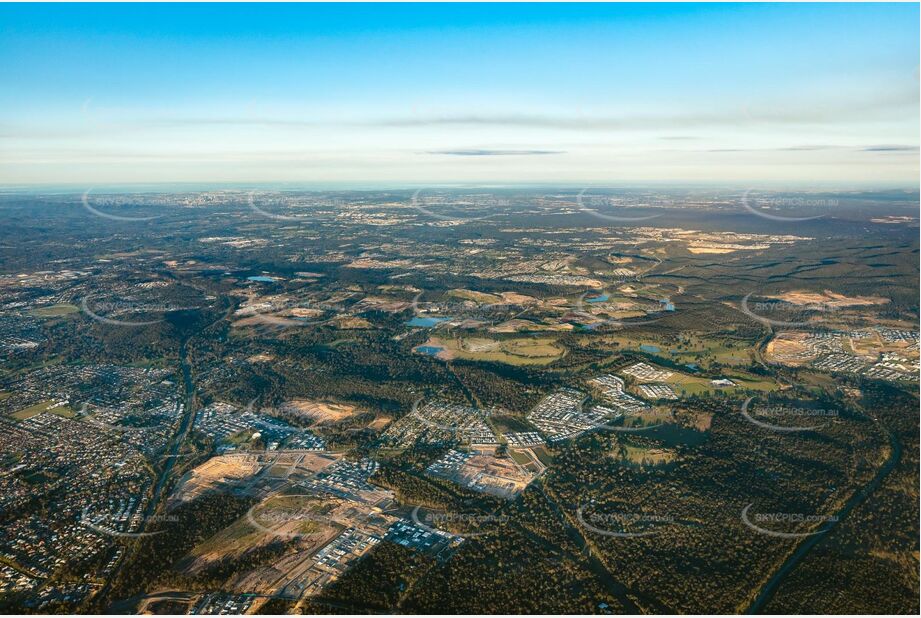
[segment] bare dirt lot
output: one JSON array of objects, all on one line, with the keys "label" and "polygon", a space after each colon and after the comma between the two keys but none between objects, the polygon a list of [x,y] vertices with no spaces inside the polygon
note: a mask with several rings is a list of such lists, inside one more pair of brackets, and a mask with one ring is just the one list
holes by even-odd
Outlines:
[{"label": "bare dirt lot", "polygon": [[280,405],[280,411],[286,415],[291,415],[310,422],[312,426],[341,422],[359,413],[357,407],[349,404],[335,403],[307,400],[292,400]]},{"label": "bare dirt lot", "polygon": [[259,472],[262,466],[257,455],[246,454],[233,454],[214,457],[194,469],[181,479],[178,487],[170,499],[170,506],[189,501],[208,491],[213,490],[227,483],[239,483]]},{"label": "bare dirt lot", "polygon": [[871,305],[880,305],[890,303],[889,299],[878,297],[849,297],[825,289],[822,293],[807,291],[793,291],[769,297],[779,299],[792,304],[826,306],[830,308],[840,308]]}]

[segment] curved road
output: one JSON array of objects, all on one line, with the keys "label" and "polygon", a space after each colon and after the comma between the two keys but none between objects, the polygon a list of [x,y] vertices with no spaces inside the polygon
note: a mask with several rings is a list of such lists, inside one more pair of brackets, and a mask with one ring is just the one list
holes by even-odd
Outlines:
[{"label": "curved road", "polygon": [[778,587],[783,580],[814,547],[828,536],[829,532],[852,511],[869,497],[900,460],[902,451],[901,445],[893,432],[885,428],[890,442],[891,452],[889,457],[869,482],[861,489],[853,494],[835,514],[837,519],[831,520],[823,532],[806,538],[775,572],[762,587],[758,595],[748,607],[744,613],[748,614],[756,614],[762,611],[766,605],[773,597]]},{"label": "curved road", "polygon": [[[179,452],[193,424],[195,416],[195,389],[188,357],[188,342],[197,334],[229,316],[233,309],[233,302],[228,309],[218,318],[201,329],[197,333],[189,335],[181,340],[178,357],[183,381],[183,414],[176,432],[167,450],[166,462],[151,494],[151,498],[145,510],[141,528],[137,532],[145,532],[147,523],[159,507],[161,502],[163,492],[171,476]],[[121,570],[126,564],[130,564],[130,557],[134,556],[134,551],[126,551],[101,590],[93,596],[94,601],[98,599],[105,601],[106,596]]]}]

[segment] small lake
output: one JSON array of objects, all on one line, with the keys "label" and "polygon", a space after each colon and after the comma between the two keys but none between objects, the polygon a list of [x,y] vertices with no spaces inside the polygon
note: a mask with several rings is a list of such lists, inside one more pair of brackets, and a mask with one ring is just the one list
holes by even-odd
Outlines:
[{"label": "small lake", "polygon": [[649,344],[641,344],[639,347],[641,351],[649,353],[659,353],[660,349],[658,346]]},{"label": "small lake", "polygon": [[442,322],[449,320],[451,318],[433,317],[419,317],[417,316],[405,323],[410,326],[431,328]]},{"label": "small lake", "polygon": [[648,436],[662,441],[665,445],[670,447],[681,446],[687,446],[694,447],[704,443],[707,439],[707,433],[673,424],[666,424],[654,428],[644,433]]},{"label": "small lake", "polygon": [[606,302],[609,298],[609,294],[602,294],[596,297],[585,299],[590,303],[597,303]]},{"label": "small lake", "polygon": [[423,345],[422,346],[418,346],[415,350],[420,353],[431,356],[435,356],[444,350],[444,347]]},{"label": "small lake", "polygon": [[247,277],[247,280],[252,281],[259,282],[272,283],[276,281],[274,277],[259,275],[261,276],[253,276]]}]

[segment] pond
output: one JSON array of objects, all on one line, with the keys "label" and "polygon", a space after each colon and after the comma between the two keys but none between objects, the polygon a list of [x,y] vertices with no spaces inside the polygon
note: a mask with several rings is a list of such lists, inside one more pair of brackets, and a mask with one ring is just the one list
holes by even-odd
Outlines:
[{"label": "pond", "polygon": [[423,346],[418,346],[415,350],[420,353],[431,356],[437,356],[437,354],[443,351],[444,347],[425,345],[421,345]]},{"label": "pond", "polygon": [[424,327],[428,328],[433,327],[442,322],[449,320],[451,318],[435,317],[419,317],[417,316],[406,322],[407,325],[417,327]]},{"label": "pond", "polygon": [[708,433],[674,424],[667,424],[652,429],[644,433],[648,436],[662,441],[666,446],[673,447],[681,445],[694,447],[699,445],[706,441]]}]

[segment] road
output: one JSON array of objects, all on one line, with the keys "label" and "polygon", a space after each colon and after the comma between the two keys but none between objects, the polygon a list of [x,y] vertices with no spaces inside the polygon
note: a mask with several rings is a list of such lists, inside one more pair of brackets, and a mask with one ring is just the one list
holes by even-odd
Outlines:
[{"label": "road", "polygon": [[179,427],[167,452],[163,469],[155,487],[145,515],[149,515],[156,511],[164,489],[177,459],[182,446],[194,422],[195,414],[195,403],[194,398],[195,390],[191,374],[191,369],[187,356],[187,339],[180,344],[179,359],[184,388],[184,408]]},{"label": "road", "polygon": [[835,514],[836,519],[830,519],[824,532],[805,538],[795,550],[774,573],[762,587],[758,595],[745,611],[746,614],[756,614],[763,610],[774,594],[782,581],[802,560],[812,549],[828,536],[832,529],[836,526],[855,508],[865,501],[899,462],[902,451],[901,445],[893,432],[884,427],[888,436],[891,449],[890,456],[873,477],[864,487],[853,494]]},{"label": "road", "polygon": [[[183,412],[176,432],[173,436],[164,456],[165,462],[160,475],[155,484],[138,532],[142,533],[146,531],[147,525],[159,508],[179,453],[194,423],[196,413],[195,404],[195,389],[188,354],[188,343],[196,335],[192,334],[182,339],[179,346],[178,358],[183,384]],[[107,582],[93,598],[105,600],[107,595],[122,569],[132,563],[134,552],[129,548],[115,566]],[[202,331],[229,316],[233,309],[232,302],[227,310],[218,318],[201,329]]]},{"label": "road", "polygon": [[[194,404],[194,388],[191,376],[191,370],[187,357],[187,340],[183,340],[180,345],[179,359],[183,382],[183,413],[177,430],[168,449],[163,469],[155,485],[150,499],[143,515],[142,524],[137,532],[142,533],[146,531],[147,524],[156,512],[160,504],[163,493],[173,469],[179,451],[193,423],[195,415]],[[124,567],[132,563],[134,552],[129,546],[115,566],[112,573],[101,590],[96,594],[94,598],[105,600],[113,584]]]},{"label": "road", "polygon": [[[635,599],[645,604],[647,608],[654,608],[659,604],[644,595],[628,587],[615,579],[607,567],[596,554],[594,549],[578,527],[574,525],[555,499],[548,495],[543,480],[539,480],[535,485],[541,492],[548,504],[554,511],[563,527],[566,534],[575,544],[583,550],[583,556],[586,560],[586,565],[593,574],[601,581],[611,594],[617,598],[627,613],[632,614],[649,613],[635,603]],[[657,613],[672,613],[665,608],[657,607]]]}]

